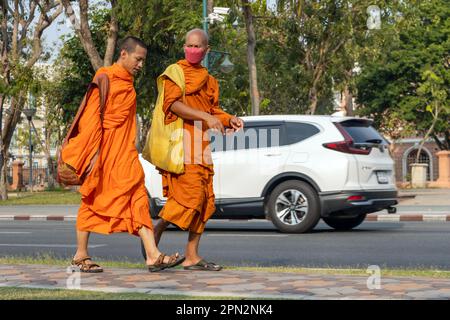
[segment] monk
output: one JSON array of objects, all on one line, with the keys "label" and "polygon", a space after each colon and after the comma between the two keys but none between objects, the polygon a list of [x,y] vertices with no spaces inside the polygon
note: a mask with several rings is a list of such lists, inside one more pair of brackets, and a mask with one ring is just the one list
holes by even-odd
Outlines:
[{"label": "monk", "polygon": [[102,67],[97,71],[96,76],[103,73],[108,76],[110,85],[103,121],[101,121],[99,108],[100,98],[98,89],[94,89],[79,122],[79,134],[70,140],[68,146],[62,151],[62,159],[77,170],[83,171],[90,163],[93,156],[98,158],[80,188],[82,198],[76,224],[77,250],[71,264],[82,272],[103,272],[102,267],[92,261],[88,253],[88,240],[91,232],[106,234],[126,232],[141,238],[147,255],[146,264],[151,272],[175,266],[183,261],[178,255],[166,256],[158,250],[154,238],[152,221],[149,214],[149,202],[144,183],[144,175],[135,145],[136,133],[136,94],[133,83],[135,75],[142,69],[147,53],[147,46],[139,39],[131,36],[124,39],[120,47],[120,57],[111,67]]},{"label": "monk", "polygon": [[200,256],[198,251],[200,239],[205,227],[206,223],[215,211],[213,185],[213,177],[214,173],[209,144],[209,139],[205,139],[205,132],[210,129],[224,133],[225,129],[235,131],[242,129],[244,125],[242,120],[221,110],[218,105],[219,89],[217,80],[209,74],[207,69],[201,66],[201,62],[209,50],[207,33],[200,29],[193,29],[187,33],[184,46],[185,59],[176,62],[184,70],[185,84],[185,95],[183,99],[181,88],[168,78],[164,79],[164,98],[163,109],[166,115],[165,122],[167,124],[181,117],[183,121],[184,132],[183,143],[185,157],[184,174],[174,174],[161,170],[163,185],[163,193],[167,198],[167,202],[159,214],[160,220],[155,226],[155,242],[159,243],[162,233],[171,222],[184,230],[189,230],[188,240],[185,252],[185,259],[182,264],[185,270],[203,270],[218,271],[222,269],[220,265],[207,261]]}]

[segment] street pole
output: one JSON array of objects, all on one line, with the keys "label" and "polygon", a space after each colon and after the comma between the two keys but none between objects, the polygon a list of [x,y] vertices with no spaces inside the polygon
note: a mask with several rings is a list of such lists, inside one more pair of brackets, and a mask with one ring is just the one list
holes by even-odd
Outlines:
[{"label": "street pole", "polygon": [[33,149],[32,142],[32,132],[31,117],[28,118],[29,124],[29,157],[30,169],[29,173],[30,173],[29,179],[30,187],[30,191],[33,192],[33,172],[32,153]]},{"label": "street pole", "polygon": [[29,123],[29,176],[30,190],[32,193],[33,189],[33,172],[32,153],[33,149],[32,140],[32,118],[35,114],[36,113],[36,109],[35,100],[32,94],[30,92],[29,97],[28,108],[22,110],[22,111],[26,117]]},{"label": "street pole", "polygon": [[[208,36],[208,27],[207,8],[207,0],[203,0],[203,29]],[[206,54],[204,59],[203,61],[204,65],[208,70],[209,68],[209,59],[208,54]]]}]

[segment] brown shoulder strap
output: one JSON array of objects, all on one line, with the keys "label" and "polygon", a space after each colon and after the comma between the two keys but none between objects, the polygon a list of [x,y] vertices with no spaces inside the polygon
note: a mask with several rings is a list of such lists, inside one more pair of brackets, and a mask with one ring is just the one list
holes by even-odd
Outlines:
[{"label": "brown shoulder strap", "polygon": [[95,77],[93,81],[99,89],[100,95],[100,112],[101,120],[103,123],[104,115],[104,111],[109,93],[109,87],[110,89],[109,83],[109,79],[106,73],[102,73]]},{"label": "brown shoulder strap", "polygon": [[99,89],[100,99],[100,118],[103,123],[104,111],[107,102],[107,98],[109,93],[109,79],[106,73],[102,73],[95,77],[93,81],[89,84],[85,95],[80,105],[76,115],[68,131],[62,145],[63,148],[67,144],[70,138],[78,133],[78,123],[90,97],[94,89],[97,88]]}]

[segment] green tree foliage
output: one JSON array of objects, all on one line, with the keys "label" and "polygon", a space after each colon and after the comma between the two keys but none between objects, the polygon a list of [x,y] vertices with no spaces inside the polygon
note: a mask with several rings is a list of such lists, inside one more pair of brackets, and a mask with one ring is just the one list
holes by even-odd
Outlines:
[{"label": "green tree foliage", "polygon": [[120,24],[120,34],[122,38],[126,35],[133,35],[139,37],[147,44],[149,48],[145,67],[136,80],[136,90],[138,94],[138,112],[148,127],[151,114],[157,96],[156,79],[165,69],[169,65],[184,57],[183,50],[184,36],[187,31],[193,28],[201,27],[202,7],[200,1],[172,0],[119,0],[117,14]]},{"label": "green tree foliage", "polygon": [[[365,64],[357,81],[359,103],[363,104],[360,114],[373,117],[381,128],[389,129],[389,125],[396,125],[399,121],[392,121],[394,117],[403,122],[406,126],[413,127],[417,135],[425,135],[433,124],[435,111],[438,106],[442,110],[438,113],[438,117],[431,134],[441,149],[450,149],[450,119],[448,109],[449,102],[450,74],[449,70],[450,58],[450,7],[447,0],[425,0],[423,1],[411,1],[401,14],[402,20],[397,24],[398,32],[398,37],[385,47],[382,54],[378,58]],[[444,144],[439,141],[438,136],[445,137]]]},{"label": "green tree foliage", "polygon": [[[258,85],[261,97],[261,114],[310,113],[327,114],[332,113],[335,93],[345,90],[358,96],[359,114],[374,117],[378,126],[393,136],[402,127],[402,133],[410,133],[412,127],[424,134],[431,125],[432,115],[426,109],[427,95],[418,93],[424,70],[431,70],[448,87],[448,30],[448,7],[443,0],[409,1],[332,0],[316,1],[278,1],[278,11],[267,11],[265,0],[252,2],[256,39],[256,62],[258,69]],[[143,120],[144,134],[149,125],[156,96],[156,78],[170,64],[183,57],[184,34],[190,29],[202,26],[202,1],[162,0],[117,0],[116,15],[119,21],[119,38],[129,35],[139,36],[149,45],[146,67],[136,80],[138,99],[138,113]],[[226,51],[235,67],[233,72],[226,74],[219,71],[220,60],[212,64],[211,73],[218,78],[221,89],[220,105],[231,114],[250,115],[250,104],[248,70],[246,58],[246,32],[239,0],[216,0],[213,5],[232,8],[224,22],[209,25],[210,45],[212,50]],[[57,97],[65,109],[65,120],[71,119],[94,72],[77,37],[68,37],[58,60],[59,76]],[[108,9],[90,6],[90,27],[98,50],[103,55],[109,18]],[[367,7],[377,4],[381,10],[381,29],[369,30],[367,24],[368,17]],[[442,118],[435,126],[435,133],[447,132],[444,125],[449,122]]]},{"label": "green tree foliage", "polygon": [[9,148],[17,125],[20,120],[22,111],[27,102],[26,98],[29,93],[36,93],[37,88],[33,76],[33,66],[41,59],[45,59],[47,55],[43,48],[41,40],[44,32],[62,12],[62,7],[58,1],[39,1],[35,0],[21,1],[0,1],[0,49],[1,53],[0,84],[0,129],[1,133],[0,142],[0,196],[2,200],[8,199],[7,190],[8,184],[7,173]]},{"label": "green tree foliage", "polygon": [[[78,37],[72,34],[64,38],[64,44],[54,65],[54,79],[55,87],[51,89],[54,94],[51,103],[60,106],[63,116],[63,122],[69,125],[73,119],[85,93],[88,85],[93,78],[95,72],[85,51]],[[90,12],[90,24],[93,41],[102,57],[105,51],[106,44],[104,35],[107,29],[107,23],[109,20],[109,9],[98,7],[94,7]]]}]

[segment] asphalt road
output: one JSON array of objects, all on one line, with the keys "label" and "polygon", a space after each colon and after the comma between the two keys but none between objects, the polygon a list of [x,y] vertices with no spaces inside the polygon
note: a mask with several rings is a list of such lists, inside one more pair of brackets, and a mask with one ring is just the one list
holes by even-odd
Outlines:
[{"label": "asphalt road", "polygon": [[[377,265],[381,267],[419,268],[428,267],[450,270],[450,223],[398,222],[394,223],[374,222],[365,222],[352,231],[338,232],[321,223],[309,234],[284,234],[277,232],[269,221],[238,221],[216,220],[209,222],[201,243],[200,252],[202,256],[209,260],[227,265],[248,266],[292,266],[315,267],[357,267],[364,268],[370,265]],[[75,241],[74,222],[26,221],[0,221],[0,256],[35,256],[39,254],[50,253],[55,256],[70,259],[75,250]],[[116,234],[108,236],[93,234],[90,241],[90,254],[104,259],[125,260],[138,262],[142,261],[139,239],[127,234]],[[162,238],[161,250],[168,253],[178,251],[182,252],[188,234],[170,227]]]}]

